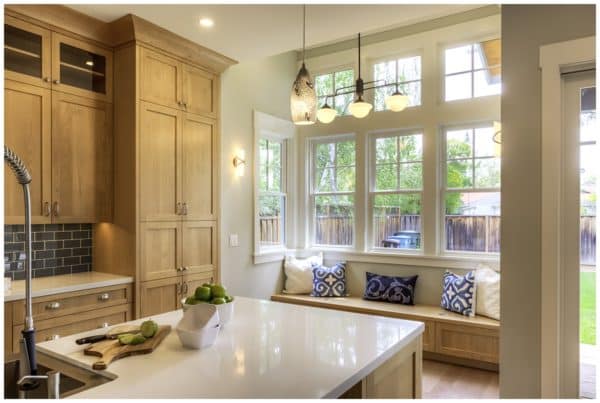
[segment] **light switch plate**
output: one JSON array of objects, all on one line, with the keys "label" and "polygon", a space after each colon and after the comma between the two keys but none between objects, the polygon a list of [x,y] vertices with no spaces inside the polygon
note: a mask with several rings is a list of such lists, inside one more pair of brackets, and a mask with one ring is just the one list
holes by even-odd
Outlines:
[{"label": "light switch plate", "polygon": [[239,243],[238,234],[230,234],[229,241],[230,247],[238,247],[239,245]]}]

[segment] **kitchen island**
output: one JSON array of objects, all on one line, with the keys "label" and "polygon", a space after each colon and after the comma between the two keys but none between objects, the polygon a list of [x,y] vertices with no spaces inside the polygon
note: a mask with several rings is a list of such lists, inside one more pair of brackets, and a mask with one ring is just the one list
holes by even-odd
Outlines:
[{"label": "kitchen island", "polygon": [[[102,373],[114,380],[71,396],[75,398],[336,398],[341,396],[362,397],[419,398],[421,394],[422,342],[423,323],[418,322],[237,297],[235,301],[235,312],[231,321],[222,328],[214,345],[202,350],[187,349],[182,346],[174,328],[183,315],[182,309],[151,317],[161,325],[171,325],[174,329],[152,354],[127,357],[114,362]],[[89,370],[97,357],[85,356],[82,351],[86,346],[76,345],[75,339],[99,332],[90,331],[38,344],[38,352]],[[140,323],[145,319],[139,319],[128,324]]]}]

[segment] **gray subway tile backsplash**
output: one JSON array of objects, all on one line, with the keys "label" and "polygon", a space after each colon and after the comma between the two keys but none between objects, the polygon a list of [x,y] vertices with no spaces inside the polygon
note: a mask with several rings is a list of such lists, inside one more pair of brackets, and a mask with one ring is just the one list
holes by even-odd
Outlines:
[{"label": "gray subway tile backsplash", "polygon": [[[34,278],[56,275],[92,271],[92,224],[34,224],[32,228],[32,272]],[[24,225],[4,225],[4,249],[5,277],[10,277],[14,280],[24,280]]]}]

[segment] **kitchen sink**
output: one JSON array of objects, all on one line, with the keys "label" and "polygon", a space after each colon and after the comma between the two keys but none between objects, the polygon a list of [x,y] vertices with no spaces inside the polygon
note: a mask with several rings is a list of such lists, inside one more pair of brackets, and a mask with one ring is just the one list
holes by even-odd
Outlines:
[{"label": "kitchen sink", "polygon": [[[111,379],[96,372],[77,367],[67,363],[42,354],[38,352],[37,357],[38,361],[37,365],[38,371],[38,375],[44,375],[51,371],[56,371],[60,372],[60,382],[59,397],[63,398],[99,385],[111,381]],[[11,399],[21,398],[34,399],[41,399],[48,398],[48,387],[47,380],[41,380],[37,381],[39,385],[34,389],[19,393],[19,388],[17,384],[19,377],[19,361],[16,359],[4,362],[4,399]]]}]

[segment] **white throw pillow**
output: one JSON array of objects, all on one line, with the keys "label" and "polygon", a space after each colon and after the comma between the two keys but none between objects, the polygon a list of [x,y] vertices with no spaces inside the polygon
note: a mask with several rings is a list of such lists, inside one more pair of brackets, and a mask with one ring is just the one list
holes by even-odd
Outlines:
[{"label": "white throw pillow", "polygon": [[290,294],[306,294],[311,293],[313,286],[313,277],[312,264],[323,265],[323,257],[322,252],[317,255],[302,259],[298,259],[292,256],[286,256],[284,264],[284,270],[286,278],[283,292]]},{"label": "white throw pillow", "polygon": [[481,265],[475,270],[476,294],[476,311],[477,315],[486,316],[500,321],[500,273],[486,266]]}]

